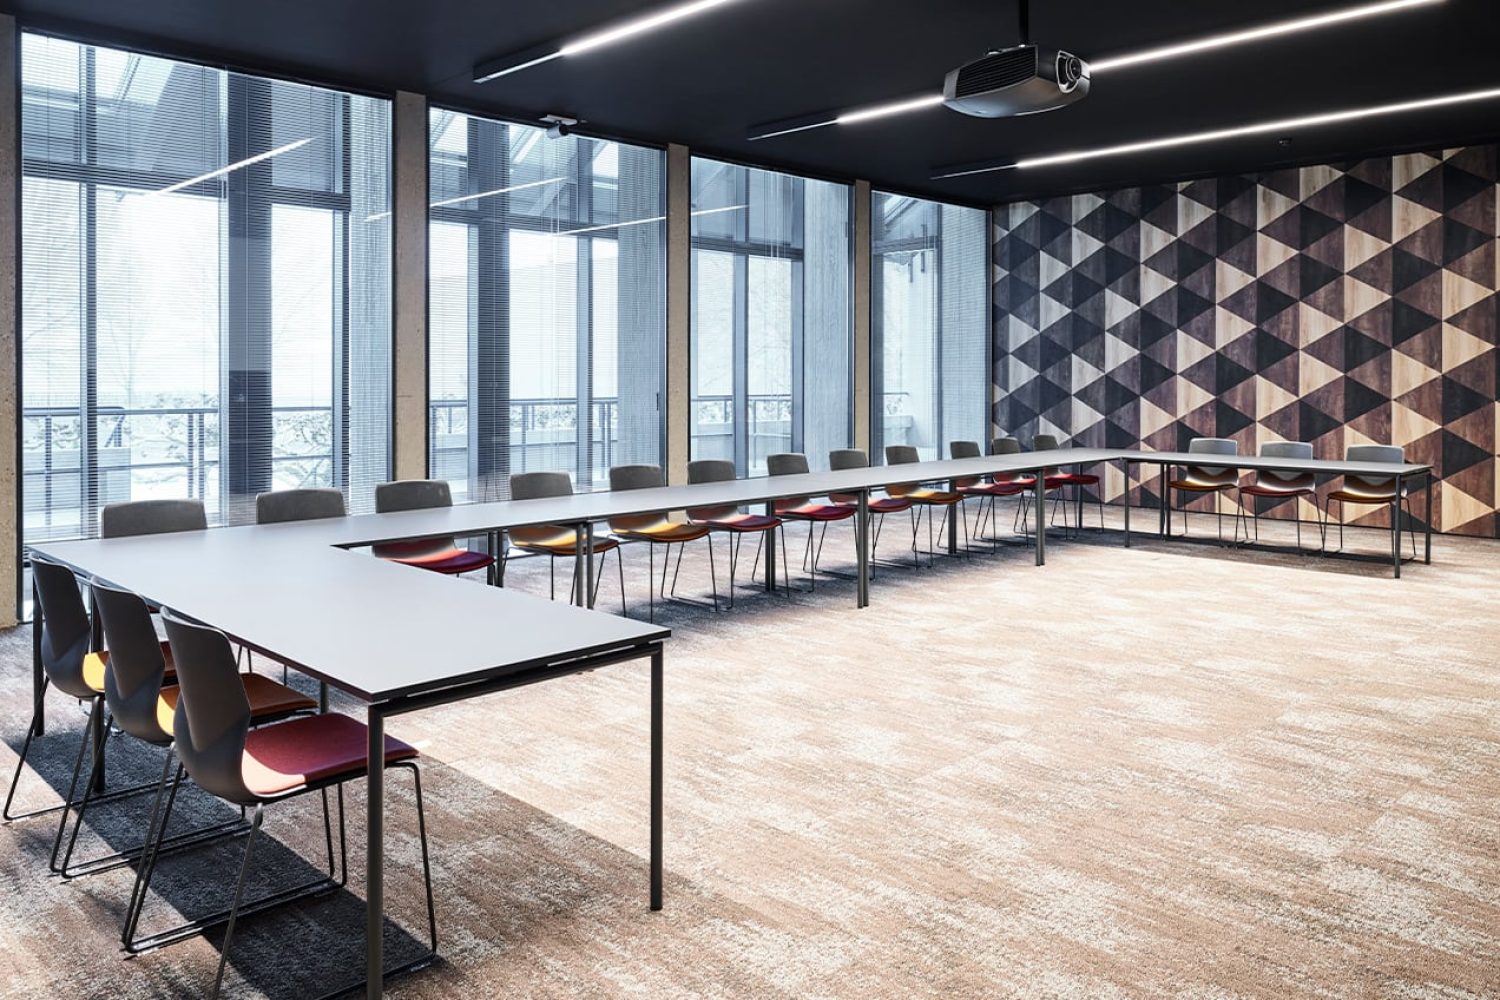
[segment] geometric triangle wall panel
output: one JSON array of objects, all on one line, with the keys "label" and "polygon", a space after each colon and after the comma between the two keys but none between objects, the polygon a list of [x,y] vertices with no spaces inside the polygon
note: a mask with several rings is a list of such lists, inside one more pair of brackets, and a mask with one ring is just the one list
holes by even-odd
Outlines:
[{"label": "geometric triangle wall panel", "polygon": [[[1230,437],[1248,454],[1270,441],[1309,441],[1319,457],[1338,458],[1349,444],[1393,443],[1438,471],[1433,517],[1437,530],[1494,537],[1500,528],[1500,340],[1499,146],[1482,145],[999,205],[993,228],[994,429],[1024,439],[1048,431],[1086,446],[1181,448],[1194,436]],[[1155,480],[1129,482],[1112,470],[1103,486],[1108,501],[1154,502]],[[1350,509],[1352,523],[1382,523],[1386,513]],[[1265,516],[1296,516],[1296,504],[1266,505]]]}]

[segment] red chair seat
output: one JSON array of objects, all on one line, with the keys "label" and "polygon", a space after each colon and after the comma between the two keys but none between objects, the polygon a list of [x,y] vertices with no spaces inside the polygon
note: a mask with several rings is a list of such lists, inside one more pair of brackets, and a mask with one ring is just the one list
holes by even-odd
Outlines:
[{"label": "red chair seat", "polygon": [[977,483],[959,486],[958,492],[968,495],[1013,496],[1021,494],[1027,487],[1013,482],[1003,482]]},{"label": "red chair seat", "polygon": [[1035,488],[1036,480],[1034,476],[1017,476],[1010,478],[997,478],[995,482],[1022,487],[1023,490],[1030,490]]},{"label": "red chair seat", "polygon": [[380,557],[396,562],[444,574],[455,575],[486,568],[494,563],[494,558],[485,553],[464,549],[450,548],[434,551],[428,550],[405,555],[385,549]]},{"label": "red chair seat", "polygon": [[818,521],[832,521],[852,517],[856,512],[856,507],[839,504],[824,504],[809,502],[790,508],[777,510],[778,515],[788,518]]},{"label": "red chair seat", "polygon": [[872,513],[885,514],[895,513],[909,510],[912,505],[911,501],[896,497],[882,497],[872,499],[869,503],[869,509]]},{"label": "red chair seat", "polygon": [[[345,715],[326,714],[297,719],[247,732],[241,774],[247,789],[260,798],[274,798],[308,785],[339,779],[358,778],[366,773],[368,731],[364,724]],[[385,759],[387,763],[416,758],[417,750],[404,742],[385,736]]]},{"label": "red chair seat", "polygon": [[1050,474],[1045,476],[1044,483],[1044,489],[1049,491],[1074,484],[1068,474]]},{"label": "red chair seat", "polygon": [[708,519],[702,523],[716,530],[742,532],[766,531],[778,526],[782,522],[777,517],[761,514],[739,513],[732,515]]},{"label": "red chair seat", "polygon": [[1097,485],[1100,481],[1099,476],[1094,474],[1080,473],[1059,473],[1048,477],[1048,483],[1056,480],[1066,485],[1076,485],[1080,486]]}]

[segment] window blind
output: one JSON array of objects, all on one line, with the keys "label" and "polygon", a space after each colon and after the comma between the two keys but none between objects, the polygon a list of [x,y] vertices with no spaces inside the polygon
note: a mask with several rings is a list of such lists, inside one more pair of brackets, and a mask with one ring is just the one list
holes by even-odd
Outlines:
[{"label": "window blind", "polygon": [[987,447],[989,376],[987,370],[989,323],[987,212],[876,191],[872,205],[873,435],[877,455],[889,444],[914,444],[923,460],[947,457],[951,440],[974,440]]},{"label": "window blind", "polygon": [[692,207],[691,457],[733,459],[740,475],[764,475],[769,453],[805,451],[813,468],[826,468],[828,451],[849,446],[852,436],[851,190],[849,186],[694,157],[691,167]]},{"label": "window blind", "polygon": [[93,536],[102,505],[125,500],[189,497],[204,501],[211,525],[252,520],[257,493],[304,486],[338,486],[354,511],[370,508],[374,484],[387,478],[390,466],[390,360],[389,101],[27,33],[22,37],[22,421],[24,540]]},{"label": "window blind", "polygon": [[607,487],[611,465],[661,462],[664,430],[662,398],[665,337],[665,157],[663,151],[574,136],[550,138],[544,129],[435,109],[430,112],[430,235],[429,256],[430,467],[432,476],[450,481],[457,501],[505,499],[511,473],[565,470],[580,490]]}]

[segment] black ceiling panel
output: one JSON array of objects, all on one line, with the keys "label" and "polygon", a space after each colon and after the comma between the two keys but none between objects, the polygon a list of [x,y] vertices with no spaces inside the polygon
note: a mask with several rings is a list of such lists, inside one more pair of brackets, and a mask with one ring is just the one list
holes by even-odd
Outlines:
[{"label": "black ceiling panel", "polygon": [[[471,82],[471,67],[488,58],[577,35],[670,2],[493,0],[0,0],[27,26],[99,41],[366,89],[419,91],[437,103],[531,120],[554,111],[586,120],[583,131],[655,142],[683,142],[705,153],[828,176],[869,178],[878,186],[985,205],[1019,197],[1259,170],[1291,163],[1340,160],[1368,152],[1458,144],[1500,137],[1500,100],[1082,163],[933,181],[934,166],[1042,155],[1322,112],[1500,86],[1500,2],[1456,0],[1247,47],[1097,74],[1089,98],[1072,107],[1022,119],[982,121],[936,107],[901,116],[752,142],[744,138],[751,125],[824,110],[863,106],[940,90],[945,71],[1015,39],[1015,2],[1000,0],[741,0],[619,45],[552,62],[480,86]],[[1364,0],[1033,0],[1030,24],[1035,40],[1091,59],[1348,6]]]}]

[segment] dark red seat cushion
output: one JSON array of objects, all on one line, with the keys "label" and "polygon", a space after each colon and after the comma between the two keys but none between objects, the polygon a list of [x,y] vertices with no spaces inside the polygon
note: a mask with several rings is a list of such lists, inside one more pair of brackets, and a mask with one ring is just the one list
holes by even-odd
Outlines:
[{"label": "dark red seat cushion", "polygon": [[1316,490],[1312,487],[1296,485],[1279,486],[1260,484],[1252,484],[1241,487],[1240,492],[1254,496],[1287,498],[1304,495],[1316,495]]},{"label": "dark red seat cushion", "polygon": [[488,554],[465,549],[449,548],[406,555],[383,552],[382,557],[402,564],[421,568],[440,573],[454,575],[465,573],[488,567],[494,563],[494,559]]},{"label": "dark red seat cushion", "polygon": [[895,497],[873,498],[869,503],[870,512],[881,514],[889,514],[908,510],[913,506],[911,501]]},{"label": "dark red seat cushion", "polygon": [[840,504],[825,504],[810,502],[793,507],[776,511],[780,516],[788,518],[818,521],[832,521],[852,517],[856,512],[856,507]]},{"label": "dark red seat cushion", "polygon": [[[338,779],[353,779],[366,774],[368,731],[363,723],[341,714],[325,714],[302,718],[248,731],[242,765],[242,776],[247,789],[258,797],[273,798],[307,785]],[[415,748],[389,736],[385,736],[385,759],[387,763],[415,758],[418,754]]]},{"label": "dark red seat cushion", "polygon": [[708,519],[703,523],[716,530],[743,532],[767,531],[781,524],[780,518],[762,514],[738,513],[733,515]]},{"label": "dark red seat cushion", "polygon": [[1094,474],[1080,473],[1059,473],[1047,477],[1049,484],[1055,480],[1067,485],[1097,485],[1100,481],[1099,476]]}]

